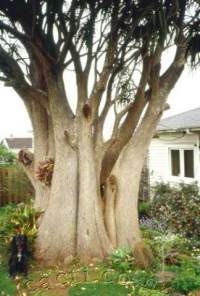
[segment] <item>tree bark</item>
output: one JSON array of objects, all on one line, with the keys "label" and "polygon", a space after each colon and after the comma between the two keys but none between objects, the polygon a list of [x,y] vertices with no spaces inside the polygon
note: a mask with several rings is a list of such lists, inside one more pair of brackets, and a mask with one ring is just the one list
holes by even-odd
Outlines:
[{"label": "tree bark", "polygon": [[[94,127],[95,123],[90,112],[86,112],[79,106],[75,118],[69,110],[62,83],[59,82],[59,75],[55,77],[47,71],[48,101],[48,108],[36,101],[27,104],[35,133],[35,148],[34,165],[36,169],[39,161],[52,157],[55,161],[53,176],[51,186],[45,186],[36,180],[35,185],[36,193],[35,206],[44,211],[39,222],[38,237],[37,235],[35,257],[46,265],[50,265],[59,262],[69,263],[73,256],[78,256],[81,261],[87,262],[94,258],[105,258],[114,248],[127,246],[133,248],[135,244],[140,238],[137,207],[140,176],[147,150],[157,124],[161,116],[167,95],[173,86],[168,81],[169,71],[161,80],[160,85],[162,89],[159,88],[159,81],[156,76],[153,80],[147,110],[140,124],[136,127],[140,115],[134,119],[134,132],[125,134],[115,156],[115,160],[112,164],[106,181],[104,194],[105,198],[105,206],[103,210],[100,189],[101,176],[105,169],[106,150],[102,140],[102,130],[95,131]],[[173,72],[177,80],[182,70],[181,64],[179,70]],[[143,100],[139,114],[146,103],[143,95]],[[86,91],[83,96],[82,105],[86,100]],[[132,119],[128,118],[128,126]],[[123,148],[122,141],[126,139]],[[159,72],[159,67],[155,68]]]},{"label": "tree bark", "polygon": [[111,175],[107,180],[106,184],[105,185],[105,204],[105,223],[108,235],[114,247],[118,246],[117,245],[116,228],[116,218],[115,214],[116,206],[116,202],[118,191],[118,183],[115,176],[113,175]]},{"label": "tree bark", "polygon": [[56,151],[56,155],[52,182],[50,194],[47,208],[42,218],[39,228],[36,243],[36,258],[40,261],[47,265],[57,262],[64,262],[70,257],[75,255],[76,251],[76,232],[77,198],[77,157],[75,152],[71,148],[66,146],[66,144],[61,142],[59,151]]},{"label": "tree bark", "polygon": [[140,125],[129,142],[124,148],[117,161],[112,173],[116,176],[118,183],[118,191],[116,205],[116,218],[117,240],[117,246],[120,247],[127,246],[132,248],[139,239],[140,241],[140,236],[138,216],[138,195],[140,178],[146,154],[152,137],[163,111],[163,107],[165,103],[166,97],[160,99],[159,92],[158,92],[149,104],[148,108]]},{"label": "tree bark", "polygon": [[79,189],[78,212],[78,219],[77,242],[77,254],[82,260],[86,262],[93,258],[103,258],[112,250],[112,246],[107,236],[103,220],[103,214],[101,205],[100,194],[100,189],[98,186],[99,183],[97,173],[92,137],[92,129],[90,125],[86,120],[83,120],[80,128],[79,141],[79,150],[78,154],[79,162]]}]

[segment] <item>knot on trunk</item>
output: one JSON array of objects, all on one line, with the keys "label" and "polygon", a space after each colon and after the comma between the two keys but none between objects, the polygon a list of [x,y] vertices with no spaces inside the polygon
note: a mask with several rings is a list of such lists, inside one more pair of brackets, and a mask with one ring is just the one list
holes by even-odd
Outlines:
[{"label": "knot on trunk", "polygon": [[35,172],[35,175],[36,179],[43,183],[47,186],[50,186],[51,184],[53,174],[54,166],[54,159],[50,158],[50,159],[44,161],[40,161],[37,168]]},{"label": "knot on trunk", "polygon": [[89,104],[86,103],[83,107],[82,111],[85,118],[88,120],[91,118],[92,110]]},{"label": "knot on trunk", "polygon": [[28,150],[24,149],[25,150],[20,150],[18,154],[18,158],[19,162],[20,162],[25,166],[30,166],[32,164],[34,157],[32,153]]}]

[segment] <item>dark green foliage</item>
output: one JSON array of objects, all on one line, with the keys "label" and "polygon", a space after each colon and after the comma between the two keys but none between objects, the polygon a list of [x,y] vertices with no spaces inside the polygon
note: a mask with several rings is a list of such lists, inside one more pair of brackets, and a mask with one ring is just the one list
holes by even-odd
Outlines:
[{"label": "dark green foliage", "polygon": [[[133,43],[141,45],[144,49],[146,42],[150,41],[152,46],[157,41],[162,41],[166,39],[166,36],[172,37],[172,32],[176,31],[183,23],[183,18],[187,5],[191,5],[192,0],[182,1],[178,1],[168,0],[164,1],[156,0],[146,1],[142,0],[138,1],[133,1],[127,0],[123,1],[113,0],[79,0],[67,1],[61,0],[57,1],[51,0],[35,1],[31,0],[27,1],[23,0],[20,1],[16,0],[10,1],[2,0],[0,4],[0,11],[8,17],[14,25],[17,22],[21,24],[24,32],[28,35],[32,36],[33,40],[39,37],[49,58],[56,62],[60,58],[59,54],[62,50],[65,41],[69,41],[65,49],[69,47],[73,37],[78,41],[82,40],[86,47],[90,49],[94,40],[96,24],[102,16],[106,21],[111,19],[117,11],[118,16],[112,33],[114,39],[118,34],[123,37],[125,42],[124,46]],[[199,30],[199,25],[195,17],[193,22],[187,24],[188,30],[193,37],[195,39]],[[56,25],[59,31],[59,40],[55,41],[53,37],[53,31]],[[188,53],[192,53],[193,43],[191,38]]]},{"label": "dark green foliage", "polygon": [[134,286],[137,287],[141,287],[151,289],[157,289],[159,286],[158,280],[155,275],[151,272],[147,271],[149,272],[141,270],[137,270],[133,275],[132,280]]},{"label": "dark green foliage", "polygon": [[114,281],[125,282],[130,282],[136,289],[143,288],[151,289],[155,289],[159,288],[159,284],[157,279],[156,277],[152,272],[144,270],[137,270],[135,265],[134,264],[134,260],[132,252],[130,250],[123,248],[125,249],[119,249],[114,252],[111,256],[109,262],[109,267],[111,267],[114,272],[110,273],[108,271],[108,278]]},{"label": "dark green foliage", "polygon": [[152,216],[165,226],[166,229],[169,229],[173,232],[182,234],[188,237],[200,237],[200,208],[199,206],[200,202],[200,198],[199,189],[197,184],[188,185],[182,184],[175,188],[170,187],[168,184],[159,184],[155,188],[154,198],[152,204]]},{"label": "dark green foliage", "polygon": [[177,275],[177,276],[173,281],[171,285],[172,288],[179,292],[184,293],[188,293],[197,289],[200,289],[200,278],[198,275],[197,276],[193,270],[185,270]]},{"label": "dark green foliage", "polygon": [[118,249],[111,255],[110,260],[111,267],[119,271],[120,272],[126,272],[131,269],[133,268],[133,260],[132,251],[129,249],[123,248],[125,249]]},{"label": "dark green foliage", "polygon": [[[188,45],[187,54],[187,56],[190,52],[191,58],[191,64],[194,68],[198,63],[199,65],[200,53],[200,34],[198,34],[196,35],[190,39],[190,41]],[[200,27],[200,24],[199,25]]]},{"label": "dark green foliage", "polygon": [[149,202],[139,202],[138,209],[139,213],[139,217],[150,217],[151,213],[151,203]]}]

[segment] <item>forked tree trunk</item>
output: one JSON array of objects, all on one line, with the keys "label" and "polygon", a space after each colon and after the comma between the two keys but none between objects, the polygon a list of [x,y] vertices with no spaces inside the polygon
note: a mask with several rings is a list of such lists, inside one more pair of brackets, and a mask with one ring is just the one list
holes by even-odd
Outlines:
[{"label": "forked tree trunk", "polygon": [[68,263],[71,258],[71,261],[76,254],[82,261],[87,262],[94,258],[103,258],[113,250],[112,245],[109,239],[105,228],[101,198],[100,197],[99,183],[95,160],[95,154],[92,141],[92,130],[91,126],[83,122],[79,135],[79,143],[78,152],[73,150],[64,140],[62,143],[62,135],[59,139],[59,144],[55,143],[56,150],[55,153],[55,162],[52,183],[49,189],[49,197],[41,196],[37,199],[48,198],[48,202],[45,211],[40,220],[39,228],[36,243],[36,251],[35,255],[38,260],[46,265],[50,265],[56,262]]},{"label": "forked tree trunk", "polygon": [[[40,208],[44,211],[39,222],[38,236],[36,242],[36,251],[35,255],[38,260],[46,265],[50,265],[56,262],[68,263],[74,256],[78,256],[82,261],[87,262],[94,258],[105,258],[114,248],[127,246],[133,248],[135,243],[140,239],[137,208],[138,192],[141,171],[146,152],[151,136],[150,130],[147,138],[145,132],[150,125],[145,123],[150,119],[144,121],[143,127],[144,131],[138,131],[124,148],[121,153],[107,181],[105,191],[105,209],[102,205],[100,190],[100,178],[99,159],[101,156],[96,155],[97,151],[94,147],[93,130],[92,126],[86,118],[81,119],[77,128],[77,149],[71,146],[64,136],[64,129],[60,123],[54,128],[54,145],[52,150],[47,149],[43,136],[53,136],[48,130],[49,127],[43,126],[43,132],[40,125],[41,135],[38,128],[37,140],[35,143],[37,162],[44,154],[46,157],[54,155],[55,162],[52,183],[49,187],[36,181],[36,201],[35,206]],[[153,117],[152,121],[151,132],[160,117],[160,113]]]},{"label": "forked tree trunk", "polygon": [[137,203],[140,177],[147,150],[157,124],[162,114],[165,101],[171,87],[169,83],[163,84],[163,91],[159,93],[159,78],[152,84],[151,99],[144,117],[125,146],[121,149],[112,169],[105,183],[104,198],[104,207],[102,203],[100,185],[101,171],[105,169],[102,165],[104,157],[105,147],[100,134],[95,134],[94,123],[88,107],[85,114],[80,108],[76,117],[70,116],[63,87],[59,79],[49,77],[49,113],[41,109],[39,113],[35,109],[35,118],[32,117],[33,125],[37,131],[35,145],[35,168],[37,163],[45,157],[53,157],[55,161],[52,184],[48,187],[35,181],[36,193],[36,207],[41,207],[44,212],[39,222],[38,236],[36,242],[36,257],[46,265],[54,264],[59,261],[66,264],[76,256],[82,261],[87,262],[94,258],[105,258],[115,247],[133,247],[140,238]]}]

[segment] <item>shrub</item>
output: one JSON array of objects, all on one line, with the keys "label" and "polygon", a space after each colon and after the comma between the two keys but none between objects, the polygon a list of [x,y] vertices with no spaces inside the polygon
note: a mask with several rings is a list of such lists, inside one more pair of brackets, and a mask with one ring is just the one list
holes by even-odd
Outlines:
[{"label": "shrub", "polygon": [[172,282],[171,287],[177,291],[181,293],[188,293],[195,290],[200,288],[200,278],[198,275],[197,276],[193,270],[187,269],[189,270],[184,271],[177,275],[177,276]]},{"label": "shrub", "polygon": [[139,213],[139,217],[141,218],[144,217],[148,217],[150,216],[151,208],[151,203],[149,202],[139,202],[138,209]]},{"label": "shrub", "polygon": [[[136,267],[135,263],[135,259],[133,256],[133,252],[130,250],[126,248],[120,248],[122,249],[117,249],[111,256],[109,262],[109,267],[111,267],[116,273],[116,277],[115,278],[118,282],[122,283],[126,283],[127,282],[132,283],[133,286],[137,288],[141,288],[141,287],[150,289],[154,289],[158,287],[159,285],[157,278],[154,274],[147,270],[137,270]],[[143,244],[143,247],[148,247]]]},{"label": "shrub", "polygon": [[16,159],[16,157],[14,153],[8,149],[2,144],[0,144],[0,164],[3,165],[1,164],[5,165],[9,165],[15,163]]},{"label": "shrub", "polygon": [[157,255],[157,260],[158,258],[161,264],[162,270],[163,271],[165,270],[165,266],[167,259],[169,259],[172,254],[173,257],[173,253],[175,249],[176,250],[175,246],[180,240],[180,238],[176,235],[168,233],[169,234],[157,236],[154,238],[153,238],[152,242],[151,242],[154,253]]},{"label": "shrub", "polygon": [[126,248],[122,248],[114,251],[111,255],[110,259],[110,263],[111,267],[115,269],[120,272],[125,272],[129,270],[133,267],[133,257],[132,252],[130,249]]},{"label": "shrub", "polygon": [[155,289],[159,287],[159,285],[158,280],[156,276],[150,272],[149,272],[142,270],[137,270],[133,275],[132,281],[134,286],[137,287],[139,287],[151,289]]},{"label": "shrub", "polygon": [[29,203],[21,203],[16,206],[17,205],[8,205],[3,208],[1,208],[0,213],[2,215],[0,219],[0,238],[4,247],[8,246],[12,238],[16,233],[15,232],[16,226],[20,227],[22,232],[28,236],[28,240],[30,245],[31,250],[32,249],[33,243],[36,237],[37,231],[37,220],[41,213],[35,209],[33,207],[32,201],[27,202]]},{"label": "shrub", "polygon": [[200,237],[200,208],[199,206],[200,202],[200,198],[199,189],[196,183],[195,183],[191,185],[181,184],[174,188],[170,187],[169,184],[159,184],[154,187],[154,198],[152,204],[151,215],[161,223],[167,229],[171,231],[176,233],[180,233],[187,237]]}]

